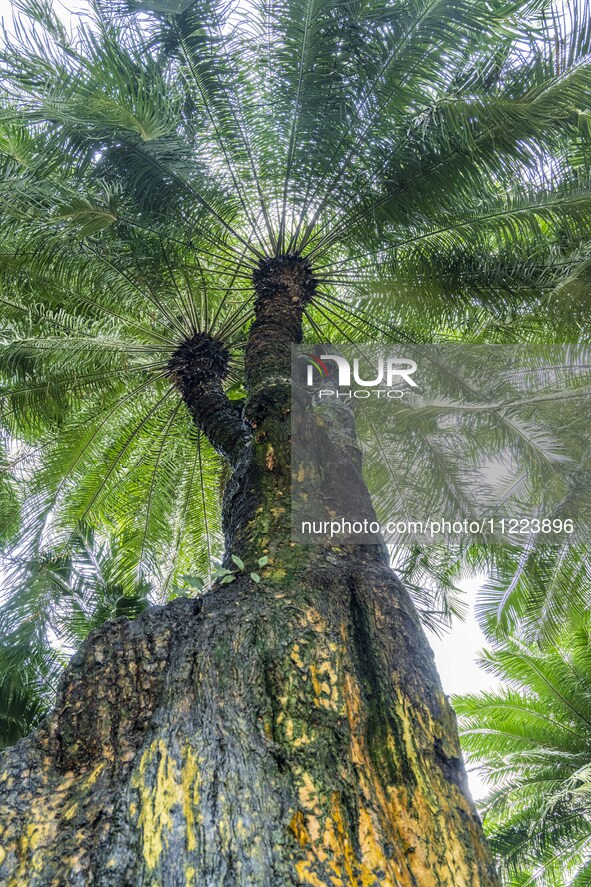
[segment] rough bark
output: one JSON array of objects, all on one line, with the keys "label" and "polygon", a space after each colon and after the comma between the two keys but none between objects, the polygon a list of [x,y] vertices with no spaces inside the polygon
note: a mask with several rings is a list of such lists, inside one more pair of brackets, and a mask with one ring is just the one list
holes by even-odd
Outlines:
[{"label": "rough bark", "polygon": [[[92,634],[66,671],[54,710],[39,730],[0,757],[0,883],[14,885],[198,885],[202,887],[345,887],[491,887],[498,884],[467,787],[453,714],[439,684],[432,656],[407,593],[390,570],[382,547],[297,546],[289,538],[289,346],[301,333],[301,313],[314,285],[308,268],[290,256],[262,268],[257,285],[257,316],[246,355],[248,402],[232,454],[234,472],[225,497],[227,555],[240,554],[247,567],[233,584],[214,588],[200,600],[178,600],[163,608],[151,608],[133,622],[120,618]],[[258,586],[247,575],[263,554],[269,558]],[[205,393],[192,414],[208,410]],[[224,432],[218,448],[228,451]]]}]

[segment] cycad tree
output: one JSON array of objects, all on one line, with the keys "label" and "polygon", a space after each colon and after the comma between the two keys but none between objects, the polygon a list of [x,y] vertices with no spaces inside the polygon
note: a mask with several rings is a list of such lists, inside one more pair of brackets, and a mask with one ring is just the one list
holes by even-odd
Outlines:
[{"label": "cycad tree", "polygon": [[[392,573],[382,547],[297,546],[290,541],[290,346],[303,340],[443,337],[459,325],[474,340],[514,339],[537,328],[554,337],[577,336],[588,313],[590,191],[587,180],[591,22],[584,2],[560,14],[545,2],[489,2],[288,0],[276,3],[167,0],[97,4],[89,20],[70,36],[46,2],[29,1],[2,54],[2,266],[4,423],[14,480],[2,488],[3,526],[17,538],[14,556],[31,557],[45,546],[66,553],[83,527],[116,541],[117,573],[128,592],[148,580],[164,602],[182,574],[206,577],[224,536],[224,571],[206,595],[150,609],[137,620],[117,619],[92,635],[65,674],[54,711],[35,733],[3,756],[0,768],[0,878],[9,883],[263,885],[491,885],[497,882],[467,788],[453,718],[410,598]],[[360,485],[354,458],[345,470]]]}]

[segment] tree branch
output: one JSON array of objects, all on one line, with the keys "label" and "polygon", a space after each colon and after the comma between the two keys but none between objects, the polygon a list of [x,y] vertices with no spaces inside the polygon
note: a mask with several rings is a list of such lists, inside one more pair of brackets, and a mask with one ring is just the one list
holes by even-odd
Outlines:
[{"label": "tree branch", "polygon": [[252,431],[242,417],[242,404],[228,398],[223,388],[223,381],[227,373],[230,355],[224,344],[205,333],[196,333],[192,338],[182,343],[176,350],[168,365],[170,377],[178,390],[195,424],[206,436],[214,448],[234,466],[239,462],[252,439]]}]

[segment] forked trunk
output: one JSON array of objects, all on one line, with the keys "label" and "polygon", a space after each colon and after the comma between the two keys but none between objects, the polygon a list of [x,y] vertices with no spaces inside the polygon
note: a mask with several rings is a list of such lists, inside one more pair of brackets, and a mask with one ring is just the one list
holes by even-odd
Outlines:
[{"label": "forked trunk", "polygon": [[[409,597],[390,569],[380,545],[353,548],[296,545],[290,541],[289,391],[290,343],[300,339],[302,310],[315,285],[305,262],[288,257],[263,264],[256,277],[257,313],[245,358],[249,398],[243,413],[224,398],[221,382],[227,356],[220,345],[200,336],[181,347],[171,363],[171,373],[197,423],[234,466],[224,501],[227,551],[241,557],[246,567],[232,584],[217,587],[199,600],[181,600],[148,611],[133,622],[121,618],[94,632],[66,671],[53,713],[36,732],[0,757],[0,883],[14,885],[150,885],[216,887],[342,887],[491,887],[498,884],[466,783],[453,714],[441,689],[430,652]],[[248,575],[263,555],[269,558],[258,585]]]}]

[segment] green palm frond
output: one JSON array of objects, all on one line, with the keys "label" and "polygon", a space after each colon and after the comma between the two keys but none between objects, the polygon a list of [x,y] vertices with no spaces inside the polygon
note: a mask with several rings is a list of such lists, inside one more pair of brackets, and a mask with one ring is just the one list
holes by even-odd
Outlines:
[{"label": "green palm frond", "polygon": [[507,640],[485,655],[483,666],[503,682],[499,690],[455,698],[454,704],[459,715],[462,743],[469,760],[479,767],[491,786],[489,795],[482,803],[485,825],[508,885],[547,884],[557,887],[580,887],[588,882],[591,865],[591,672],[589,620],[586,613],[570,616],[555,644],[541,647]]},{"label": "green palm frond", "polygon": [[46,547],[30,560],[21,559],[5,566],[4,586],[0,603],[0,626],[3,640],[0,645],[1,695],[4,702],[0,724],[0,745],[10,744],[30,730],[52,703],[57,681],[68,658],[92,630],[110,619],[122,616],[133,618],[149,605],[152,589],[146,580],[131,582],[125,574],[119,553],[110,549],[107,543],[99,540],[88,527],[71,538],[67,552]]},{"label": "green palm frond", "polygon": [[490,577],[484,583],[477,602],[477,609],[481,623],[491,635],[503,636],[515,634],[532,641],[540,642],[552,635],[574,614],[586,612],[591,595],[591,566],[585,546],[565,543],[561,545],[536,545],[517,550],[511,547],[497,547],[491,558],[483,553],[479,563],[479,568],[488,567]]}]

